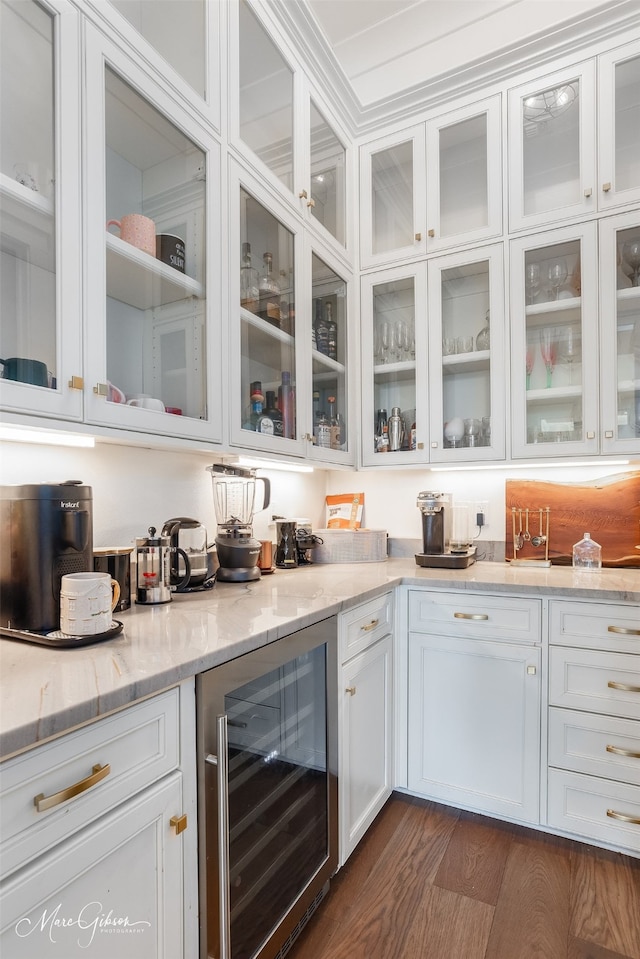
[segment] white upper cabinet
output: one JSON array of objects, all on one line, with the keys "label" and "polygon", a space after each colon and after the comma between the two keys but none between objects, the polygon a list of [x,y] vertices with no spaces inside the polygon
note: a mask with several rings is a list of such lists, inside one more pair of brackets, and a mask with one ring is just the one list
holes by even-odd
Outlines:
[{"label": "white upper cabinet", "polygon": [[481,103],[476,103],[428,122],[426,126],[427,136],[427,251],[431,252],[465,244],[478,242],[502,233],[501,145],[500,96],[495,96]]},{"label": "white upper cabinet", "polygon": [[[209,134],[122,51],[87,24],[86,32],[87,78],[85,113],[86,150],[85,191],[87,270],[85,367],[87,380],[85,416],[88,421],[127,429],[217,441],[221,439],[220,331],[221,323],[219,217],[212,212],[218,207],[219,147]],[[213,203],[207,206],[207,189],[213,188]]]},{"label": "white upper cabinet", "polygon": [[628,203],[638,203],[640,199],[640,40],[598,57],[599,81],[599,205],[602,210]]},{"label": "white upper cabinet", "polygon": [[0,249],[0,353],[3,370],[0,385],[1,402],[4,409],[76,420],[82,417],[81,284],[80,132],[77,121],[80,109],[80,70],[79,19],[76,10],[65,0],[41,4],[27,0],[2,0],[0,7],[0,105],[2,116],[2,135],[0,139],[0,217],[3,225]]},{"label": "white upper cabinet", "polygon": [[640,42],[635,41],[570,69],[534,80],[509,91],[509,229],[515,231],[553,224],[572,218],[585,218],[597,212],[637,202],[640,198]]},{"label": "white upper cabinet", "polygon": [[304,65],[296,63],[293,55],[285,50],[282,36],[278,36],[268,9],[240,0],[227,8],[230,20],[229,83],[229,139],[241,163],[248,163],[276,189],[311,229],[316,230],[344,256],[349,245],[347,226],[348,137],[311,87],[304,73]]},{"label": "white upper cabinet", "polygon": [[595,62],[591,61],[570,69],[532,81],[509,91],[509,226],[511,231],[527,229],[573,217],[585,217],[597,209],[595,154]]},{"label": "white upper cabinet", "polygon": [[427,122],[365,145],[361,148],[361,267],[389,266],[394,262],[480,241],[500,234],[502,230],[502,208],[500,95],[427,120]]}]

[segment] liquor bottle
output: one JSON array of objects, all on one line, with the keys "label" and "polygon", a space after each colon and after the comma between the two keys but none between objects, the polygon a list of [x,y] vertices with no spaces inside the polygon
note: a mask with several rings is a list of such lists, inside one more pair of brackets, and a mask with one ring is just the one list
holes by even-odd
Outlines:
[{"label": "liquor bottle", "polygon": [[251,265],[251,249],[249,243],[243,243],[242,250],[242,257],[240,275],[240,288],[241,306],[253,313],[257,313],[259,301],[258,272]]},{"label": "liquor bottle", "polygon": [[267,252],[263,254],[264,267],[263,272],[260,276],[259,281],[259,302],[258,315],[272,324],[278,327],[280,326],[280,290],[278,285],[272,274],[272,257],[271,253]]},{"label": "liquor bottle", "polygon": [[256,432],[281,437],[283,436],[283,420],[282,413],[276,407],[274,391],[266,391],[266,404],[256,424]]},{"label": "liquor bottle", "polygon": [[323,315],[322,304],[322,300],[316,300],[316,320],[315,324],[316,342],[317,351],[324,355],[328,355],[329,345],[329,332],[325,317]]},{"label": "liquor bottle", "polygon": [[326,306],[327,343],[327,354],[332,360],[337,360],[337,324],[333,316],[333,311],[332,304],[328,302]]},{"label": "liquor bottle", "polygon": [[330,410],[329,414],[330,436],[330,449],[340,449],[341,442],[340,427],[335,410],[335,405],[336,401],[334,396],[330,396],[328,399]]},{"label": "liquor bottle", "polygon": [[314,390],[312,395],[313,407],[313,434],[315,438],[316,434],[316,428],[319,421],[320,415],[319,405],[320,399],[320,394],[318,390]]},{"label": "liquor bottle", "polygon": [[319,417],[314,434],[316,441],[316,445],[320,448],[331,448],[331,429],[329,420],[324,411],[320,411]]},{"label": "liquor bottle", "polygon": [[295,438],[296,429],[295,416],[295,396],[293,387],[291,383],[291,373],[288,371],[282,371],[281,377],[282,377],[281,385],[278,390],[278,407],[282,415],[283,421],[283,436],[286,438]]},{"label": "liquor bottle", "polygon": [[250,398],[251,410],[247,419],[243,425],[243,429],[255,431],[259,420],[263,411],[264,396],[262,390],[262,385],[260,381],[255,381],[251,383],[250,392]]}]

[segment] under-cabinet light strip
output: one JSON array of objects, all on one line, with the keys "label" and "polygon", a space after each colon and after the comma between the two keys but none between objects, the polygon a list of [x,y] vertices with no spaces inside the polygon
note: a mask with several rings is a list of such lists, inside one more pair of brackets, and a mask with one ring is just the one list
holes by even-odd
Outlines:
[{"label": "under-cabinet light strip", "polygon": [[14,426],[10,424],[1,424],[0,429],[0,441],[83,448],[95,448],[95,439],[92,435],[60,432]]},{"label": "under-cabinet light strip", "polygon": [[427,467],[433,472],[445,472],[490,470],[494,471],[502,469],[507,471],[527,469],[580,468],[586,467],[597,468],[604,466],[620,466],[629,465],[629,459],[616,459],[612,460],[578,461],[554,462],[535,462],[500,464],[486,464],[439,466]]}]

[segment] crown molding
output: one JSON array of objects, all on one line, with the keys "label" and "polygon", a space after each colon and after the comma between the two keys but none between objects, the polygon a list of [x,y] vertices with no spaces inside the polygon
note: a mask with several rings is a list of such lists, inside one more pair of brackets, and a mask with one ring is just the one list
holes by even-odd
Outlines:
[{"label": "crown molding", "polygon": [[596,43],[602,44],[616,36],[622,45],[640,34],[640,2],[636,0],[616,0],[593,12],[564,22],[551,31],[537,33],[521,42],[498,51],[492,56],[471,61],[459,69],[433,77],[391,96],[367,105],[361,103],[306,3],[301,0],[270,0],[269,7],[295,48],[313,82],[319,87],[353,138],[377,134],[382,128],[398,122],[406,123],[427,111],[469,94],[477,94],[478,90],[508,80],[515,75],[556,63],[562,56],[579,57],[581,51]]}]

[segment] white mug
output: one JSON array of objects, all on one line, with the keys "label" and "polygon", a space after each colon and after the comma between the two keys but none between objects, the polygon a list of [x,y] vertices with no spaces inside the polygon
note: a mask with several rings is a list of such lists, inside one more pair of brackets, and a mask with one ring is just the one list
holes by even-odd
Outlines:
[{"label": "white mug", "polygon": [[159,399],[141,394],[140,395],[134,396],[127,400],[127,405],[154,411],[165,412],[165,404]]},{"label": "white mug", "polygon": [[63,575],[61,581],[60,604],[60,629],[65,635],[75,636],[96,635],[108,631],[112,623],[112,612],[118,602],[120,595],[120,584],[111,577],[109,573],[97,572],[79,572]]}]

